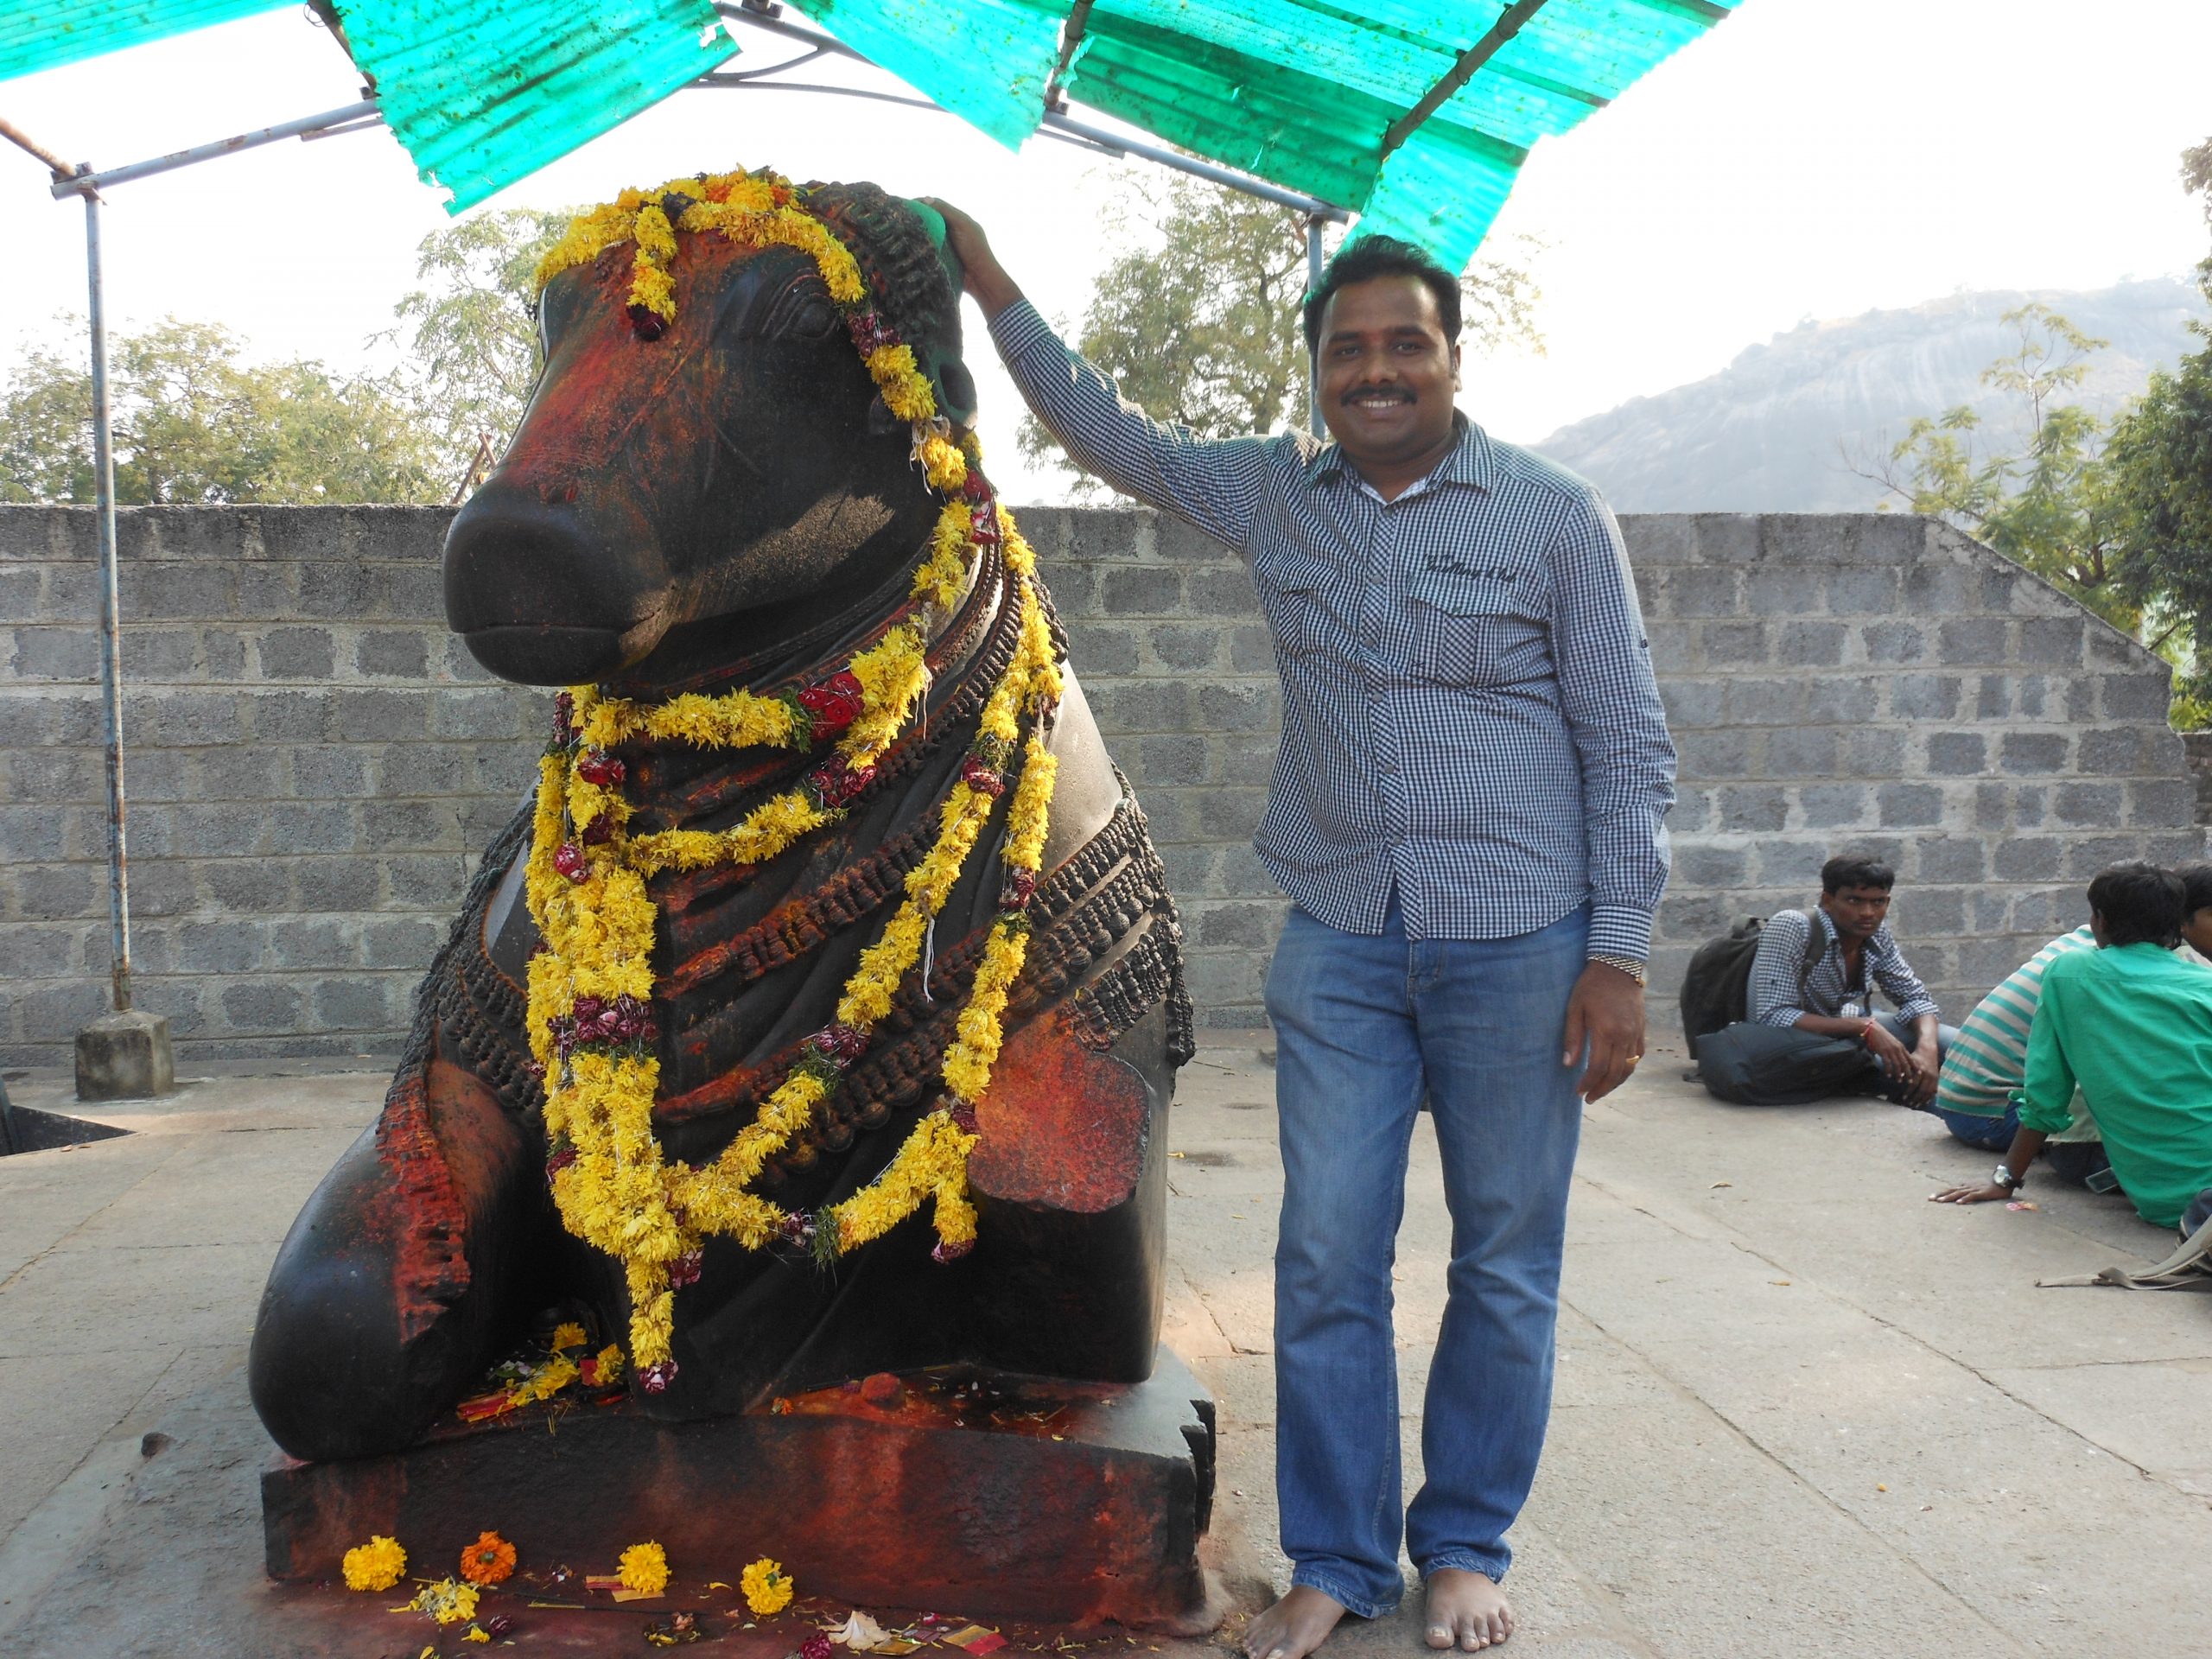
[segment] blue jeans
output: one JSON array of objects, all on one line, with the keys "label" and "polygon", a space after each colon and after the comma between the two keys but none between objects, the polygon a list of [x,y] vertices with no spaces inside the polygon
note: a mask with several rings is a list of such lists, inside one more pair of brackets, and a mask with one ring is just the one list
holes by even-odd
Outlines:
[{"label": "blue jeans", "polygon": [[[1575,1068],[1560,1064],[1566,1006],[1586,960],[1586,908],[1535,933],[1492,941],[1408,940],[1395,902],[1377,938],[1341,933],[1294,908],[1273,962],[1266,999],[1277,1036],[1277,1096],[1285,1184],[1276,1263],[1277,1478],[1282,1541],[1294,1578],[1369,1618],[1387,1611],[1401,1599],[1400,1537],[1423,1574],[1452,1567],[1502,1578],[1511,1559],[1505,1540],[1532,1484],[1548,1415],[1566,1203],[1581,1119]],[[1403,1511],[1391,1274],[1403,1206],[1411,1131],[1425,1098],[1433,1117],[1452,1232],[1446,1313],[1429,1376],[1422,1428],[1426,1484]]]},{"label": "blue jeans", "polygon": [[2009,1150],[2018,1128],[2018,1106],[2009,1104],[2003,1114],[1994,1116],[1976,1115],[1944,1109],[1931,1102],[1924,1109],[1942,1122],[1955,1138],[1970,1147],[2002,1154]]}]

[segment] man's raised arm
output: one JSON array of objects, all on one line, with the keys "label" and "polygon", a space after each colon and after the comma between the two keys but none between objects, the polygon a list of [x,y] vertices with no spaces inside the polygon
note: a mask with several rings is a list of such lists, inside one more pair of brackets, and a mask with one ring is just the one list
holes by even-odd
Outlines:
[{"label": "man's raised arm", "polygon": [[966,289],[982,310],[1000,353],[1033,412],[1081,466],[1121,492],[1179,517],[1232,547],[1243,550],[1266,479],[1273,439],[1254,436],[1220,441],[1199,440],[1185,428],[1157,423],[1122,400],[1110,379],[1062,343],[996,259],[980,226],[967,214],[941,200],[929,200],[945,219],[951,251],[961,262]]}]

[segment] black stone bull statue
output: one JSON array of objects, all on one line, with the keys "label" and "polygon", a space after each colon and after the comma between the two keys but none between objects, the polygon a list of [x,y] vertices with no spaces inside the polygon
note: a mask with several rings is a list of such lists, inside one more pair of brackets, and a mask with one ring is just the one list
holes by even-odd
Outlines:
[{"label": "black stone bull statue", "polygon": [[[663,333],[625,315],[632,250],[624,244],[553,278],[540,300],[546,369],[502,463],[454,518],[443,556],[448,620],[492,672],[528,685],[592,684],[644,704],[685,692],[789,689],[836,668],[901,601],[940,507],[912,457],[913,434],[880,398],[810,256],[686,232],[671,267],[681,303]],[[973,1253],[940,1265],[919,1217],[825,1270],[802,1251],[709,1240],[698,1275],[676,1294],[673,1380],[638,1404],[664,1417],[700,1418],[868,1373],[967,1361],[1017,1372],[1131,1382],[1150,1374],[1161,1313],[1165,1113],[1192,1039],[1174,909],[1140,815],[1070,674],[1049,742],[1060,764],[1029,944],[967,1173],[980,1224]],[[586,1311],[602,1340],[625,1332],[630,1307],[620,1266],[567,1234],[549,1192],[543,1087],[524,1027],[526,964],[539,940],[523,893],[532,817],[527,806],[488,849],[457,923],[421,988],[415,1028],[382,1112],[311,1197],[278,1255],[259,1311],[249,1369],[254,1403],[278,1445],[308,1460],[379,1454],[417,1440],[547,1308]],[[1014,645],[1009,582],[994,564],[934,626],[925,707],[843,817],[764,863],[654,874],[655,1129],[666,1156],[704,1164],[737,1134],[831,1011],[853,964],[897,903]],[[931,961],[908,977],[866,1054],[756,1185],[788,1210],[812,1210],[855,1192],[881,1170],[921,1111],[1000,899],[1001,862],[975,857],[937,923]],[[867,184],[817,188],[807,206],[855,256],[874,303],[913,347],[944,414],[972,423],[973,386],[960,362],[957,274],[922,213]],[[767,748],[708,750],[636,741],[622,747],[633,830],[727,827],[817,758]],[[1003,799],[982,847],[1003,835]]]}]

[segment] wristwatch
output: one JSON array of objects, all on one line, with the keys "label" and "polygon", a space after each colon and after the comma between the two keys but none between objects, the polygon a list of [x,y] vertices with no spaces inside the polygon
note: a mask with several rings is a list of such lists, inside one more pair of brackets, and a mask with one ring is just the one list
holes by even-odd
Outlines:
[{"label": "wristwatch", "polygon": [[1591,955],[1587,960],[1610,967],[1629,976],[1641,987],[1647,983],[1648,969],[1644,961],[1622,955],[1598,953]]},{"label": "wristwatch", "polygon": [[2025,1185],[2024,1177],[2014,1175],[2007,1164],[2000,1162],[1993,1173],[1992,1182],[2011,1192],[2017,1192]]}]

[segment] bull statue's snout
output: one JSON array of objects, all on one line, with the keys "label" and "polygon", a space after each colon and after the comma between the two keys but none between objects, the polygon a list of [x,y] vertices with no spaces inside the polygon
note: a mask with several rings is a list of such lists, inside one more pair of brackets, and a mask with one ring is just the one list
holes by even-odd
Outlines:
[{"label": "bull statue's snout", "polygon": [[576,491],[525,486],[496,474],[466,503],[448,531],[442,563],[447,620],[485,669],[502,678],[526,684],[565,685],[599,681],[639,662],[658,644],[669,626],[670,571],[645,514],[601,487],[580,503]]}]

